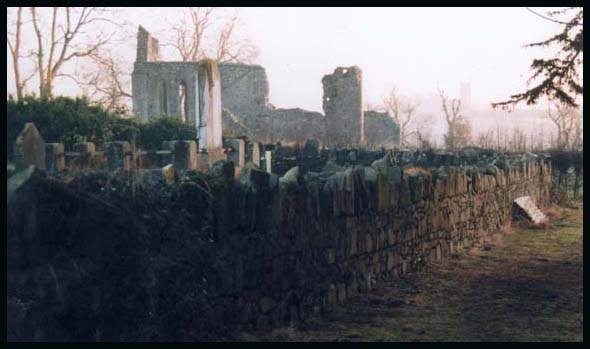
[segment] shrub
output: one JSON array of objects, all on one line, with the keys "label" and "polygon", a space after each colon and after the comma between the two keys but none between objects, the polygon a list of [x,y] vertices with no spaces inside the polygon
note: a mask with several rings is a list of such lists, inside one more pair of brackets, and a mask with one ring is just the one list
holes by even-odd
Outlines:
[{"label": "shrub", "polygon": [[113,112],[91,102],[85,97],[78,97],[74,98],[61,96],[49,99],[42,99],[31,96],[27,96],[18,102],[12,98],[7,99],[7,156],[12,159],[14,141],[27,122],[33,122],[46,142],[57,142],[64,143],[66,149],[71,149],[72,145],[79,142],[94,142],[100,149],[106,141],[129,141],[144,149],[159,149],[164,140],[186,139],[196,139],[196,131],[194,127],[183,123],[177,118],[164,117],[155,119],[142,125],[137,118],[130,118],[121,112]]},{"label": "shrub", "polygon": [[76,142],[93,142],[100,147],[105,142],[113,140],[134,140],[138,131],[138,122],[134,119],[126,119],[121,115],[115,114],[97,105],[93,105],[87,98],[83,97],[72,98],[68,97],[57,97],[50,99],[40,99],[32,96],[28,96],[19,101],[8,99],[7,104],[7,153],[10,157],[13,153],[13,144],[15,139],[27,122],[33,122],[46,142],[62,142],[68,149]]},{"label": "shrub", "polygon": [[153,118],[146,123],[140,124],[139,128],[138,143],[142,149],[147,149],[151,150],[160,149],[162,142],[169,140],[192,140],[196,139],[196,131],[195,127],[184,123],[177,118],[163,116],[158,118]]}]

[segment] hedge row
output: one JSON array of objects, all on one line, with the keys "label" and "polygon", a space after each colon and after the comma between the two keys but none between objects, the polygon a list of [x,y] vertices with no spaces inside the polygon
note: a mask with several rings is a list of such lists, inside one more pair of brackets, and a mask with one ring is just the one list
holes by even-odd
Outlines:
[{"label": "hedge row", "polygon": [[41,134],[45,142],[63,142],[68,150],[76,142],[93,142],[100,148],[105,142],[114,141],[124,141],[135,142],[136,146],[143,149],[158,149],[164,140],[181,139],[196,139],[196,131],[194,127],[183,123],[176,118],[167,117],[155,118],[146,123],[140,123],[137,118],[127,116],[121,113],[109,111],[98,105],[94,104],[84,97],[57,97],[50,99],[40,99],[32,96],[28,96],[19,102],[11,98],[7,100],[7,157],[12,158],[14,141],[27,122],[33,122]]}]

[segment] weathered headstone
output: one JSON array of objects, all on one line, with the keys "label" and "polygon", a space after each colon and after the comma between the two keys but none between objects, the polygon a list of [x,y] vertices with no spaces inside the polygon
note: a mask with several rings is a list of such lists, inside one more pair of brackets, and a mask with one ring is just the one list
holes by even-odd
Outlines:
[{"label": "weathered headstone", "polygon": [[246,154],[245,159],[246,163],[252,163],[258,167],[258,169],[261,165],[261,160],[262,146],[260,143],[256,142],[251,142],[246,145]]},{"label": "weathered headstone", "polygon": [[73,150],[78,153],[78,163],[81,168],[89,167],[91,163],[92,157],[96,151],[95,143],[89,142],[80,142],[82,143],[77,143],[73,145]]},{"label": "weathered headstone", "polygon": [[47,171],[53,172],[57,172],[65,170],[65,156],[64,145],[61,143],[47,143],[45,145],[46,163],[46,167]]},{"label": "weathered headstone", "polygon": [[15,162],[16,170],[19,171],[26,168],[30,165],[34,165],[37,169],[46,170],[45,161],[46,161],[45,152],[45,145],[43,140],[37,129],[33,123],[26,123],[23,129],[16,139],[14,148],[15,154]]},{"label": "weathered headstone", "polygon": [[175,143],[174,156],[174,164],[176,169],[181,170],[195,170],[197,167],[197,145],[195,141],[189,140],[191,141],[178,141]]},{"label": "weathered headstone", "polygon": [[123,169],[125,171],[131,170],[131,164],[132,156],[131,147],[129,142],[123,141],[117,141],[115,142],[110,142],[106,144],[107,160],[109,170]]},{"label": "weathered headstone", "polygon": [[196,170],[202,172],[207,171],[209,168],[209,154],[207,153],[197,153],[196,156],[197,165]]},{"label": "weathered headstone", "polygon": [[272,151],[265,151],[265,168],[266,172],[271,173],[272,173]]},{"label": "weathered headstone", "polygon": [[224,139],[224,148],[229,148],[230,150],[228,153],[228,160],[233,162],[235,166],[243,167],[245,164],[245,144],[244,140],[240,139]]},{"label": "weathered headstone", "polygon": [[315,157],[319,156],[319,142],[315,139],[308,139],[305,144],[304,149],[305,155],[311,157]]}]

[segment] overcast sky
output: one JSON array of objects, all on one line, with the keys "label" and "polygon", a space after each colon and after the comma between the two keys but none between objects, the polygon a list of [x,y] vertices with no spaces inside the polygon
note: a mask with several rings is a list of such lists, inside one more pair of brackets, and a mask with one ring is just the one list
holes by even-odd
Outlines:
[{"label": "overcast sky", "polygon": [[[247,38],[258,47],[260,54],[255,62],[266,68],[270,86],[270,101],[278,107],[298,107],[321,112],[322,91],[321,78],[339,66],[358,65],[362,70],[366,102],[377,105],[394,84],[403,94],[425,98],[435,93],[438,85],[450,95],[458,97],[460,82],[471,82],[473,104],[486,107],[491,102],[505,99],[511,94],[522,91],[529,74],[529,68],[532,58],[551,55],[555,49],[522,48],[524,44],[545,39],[559,30],[559,26],[532,14],[524,8],[244,8],[228,9],[220,11],[227,14],[236,13],[241,17],[240,35]],[[130,22],[134,32],[140,23],[157,36],[167,32],[183,10],[173,8],[120,9],[120,14]],[[118,53],[135,59],[135,41],[133,37],[118,49]],[[68,80],[60,80],[56,85],[56,92],[75,93]],[[7,56],[8,72],[7,86],[9,92],[15,91],[10,60]],[[547,9],[535,8],[543,13]],[[35,83],[29,87],[35,89]]]}]

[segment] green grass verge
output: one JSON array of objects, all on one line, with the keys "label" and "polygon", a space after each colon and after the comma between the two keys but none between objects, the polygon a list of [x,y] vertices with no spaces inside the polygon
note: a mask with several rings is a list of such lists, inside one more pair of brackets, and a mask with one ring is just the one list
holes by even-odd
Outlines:
[{"label": "green grass verge", "polygon": [[583,208],[562,210],[563,216],[552,221],[552,227],[545,229],[534,229],[515,227],[508,234],[495,234],[493,238],[474,247],[470,251],[431,265],[426,270],[407,275],[368,294],[361,295],[333,308],[320,317],[308,320],[297,328],[281,328],[266,332],[243,332],[235,339],[261,341],[581,341],[583,314]]}]

